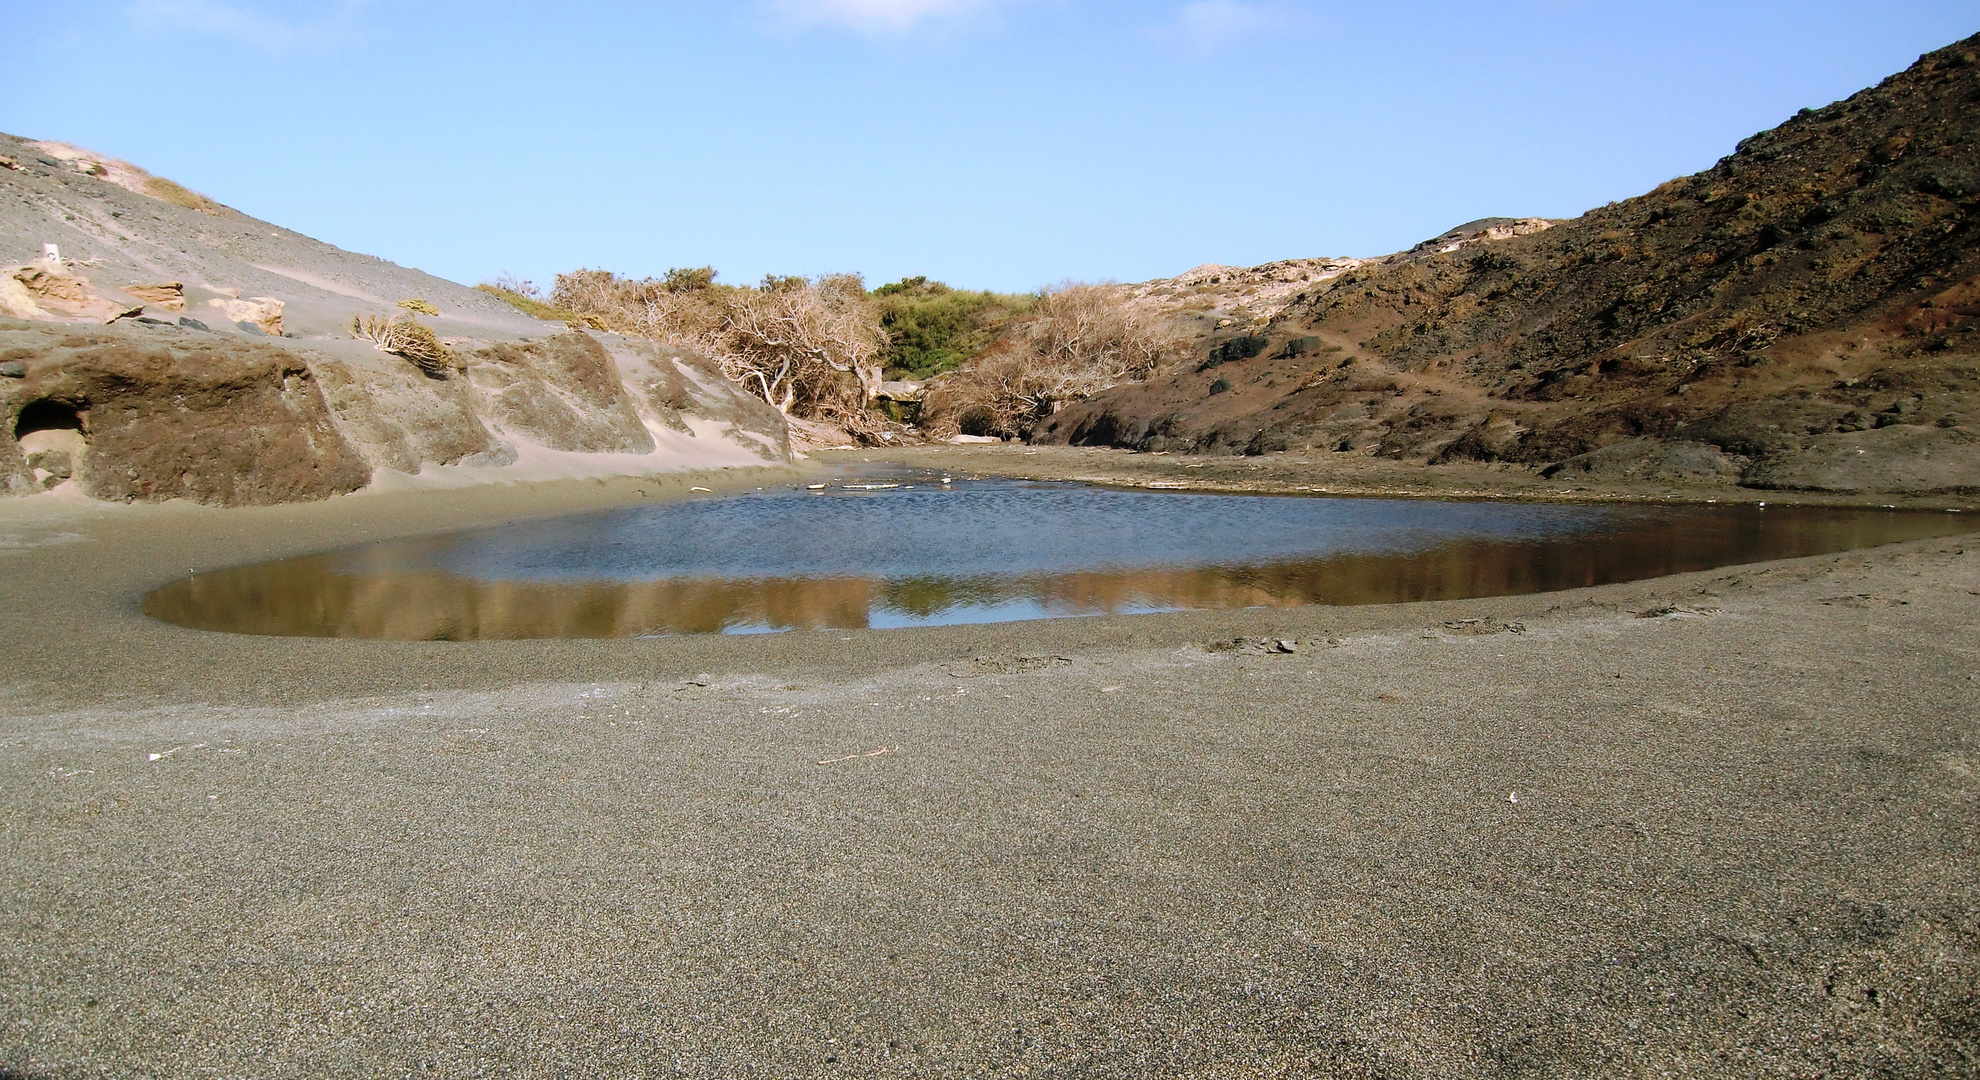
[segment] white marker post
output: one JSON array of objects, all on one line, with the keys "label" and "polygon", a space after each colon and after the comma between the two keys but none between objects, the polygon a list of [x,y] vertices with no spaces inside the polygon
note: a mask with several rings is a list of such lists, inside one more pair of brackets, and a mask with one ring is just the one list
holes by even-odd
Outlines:
[{"label": "white marker post", "polygon": [[43,246],[43,261],[60,266],[62,261],[59,251],[58,245],[51,243],[45,243]]}]

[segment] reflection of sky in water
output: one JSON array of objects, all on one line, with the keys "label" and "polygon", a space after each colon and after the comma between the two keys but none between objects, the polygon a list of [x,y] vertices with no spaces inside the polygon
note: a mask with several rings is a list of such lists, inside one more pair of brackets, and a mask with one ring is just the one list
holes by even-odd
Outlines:
[{"label": "reflection of sky in water", "polygon": [[[1179,606],[1144,597],[1134,601],[1105,604],[1071,604],[1061,601],[1048,601],[1022,596],[1004,599],[989,599],[979,595],[961,595],[944,604],[906,607],[890,602],[886,596],[874,596],[863,627],[877,629],[893,629],[930,626],[976,625],[1080,616],[1146,614],[1186,610]],[[721,633],[743,635],[778,633],[794,627],[768,623],[748,617],[723,626]]]},{"label": "reflection of sky in water", "polygon": [[1124,491],[992,480],[945,491],[928,486],[867,494],[793,492],[681,502],[402,541],[196,575],[162,586],[143,602],[146,613],[177,625],[229,631],[410,640],[643,636],[653,634],[904,627],[1194,609],[1398,602],[1503,595],[1588,586],[1764,559],[1803,556],[1966,530],[1965,519],[1944,515],[1813,508],[1588,506],[1380,499],[1246,497]]},{"label": "reflection of sky in water", "polygon": [[857,577],[885,580],[991,577],[1156,567],[1239,566],[1350,553],[1409,553],[1463,539],[1538,540],[1610,526],[1617,510],[1587,506],[1191,495],[984,480],[947,491],[925,487],[871,493],[793,492],[670,503],[463,534],[394,563],[401,567],[425,566],[480,580],[647,581],[686,577],[739,579]]}]

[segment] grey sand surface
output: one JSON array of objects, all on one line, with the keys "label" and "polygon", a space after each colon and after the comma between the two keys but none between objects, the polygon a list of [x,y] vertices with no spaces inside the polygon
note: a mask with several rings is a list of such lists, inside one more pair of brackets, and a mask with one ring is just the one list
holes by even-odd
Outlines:
[{"label": "grey sand surface", "polygon": [[[0,1074],[20,1077],[1053,1075],[1058,1076],[1951,1076],[1980,1074],[1980,924],[1976,924],[1980,551],[1955,539],[1530,598],[1372,608],[1199,613],[929,630],[619,641],[430,644],[238,638],[153,625],[133,610],[144,589],[179,572],[399,534],[658,496],[706,480],[684,477],[670,490],[650,481],[345,498],[308,506],[229,511],[31,502],[0,521],[0,638],[12,663],[0,737]],[[1293,654],[1217,648],[1235,636],[1301,641]]]}]

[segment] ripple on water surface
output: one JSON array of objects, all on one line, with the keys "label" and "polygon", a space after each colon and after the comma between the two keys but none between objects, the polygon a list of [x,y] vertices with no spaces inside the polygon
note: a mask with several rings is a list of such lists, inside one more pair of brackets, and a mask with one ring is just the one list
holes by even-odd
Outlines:
[{"label": "ripple on water surface", "polygon": [[939,474],[873,472],[821,490],[785,490],[671,502],[367,546],[191,576],[158,589],[143,602],[146,614],[181,626],[242,633],[425,640],[599,637],[937,625],[1205,608],[1381,603],[1519,594],[1625,581],[1746,562],[1811,555],[1960,532],[1970,527],[1956,515],[1831,508],[1603,505],[1163,493],[993,479],[941,484]]}]

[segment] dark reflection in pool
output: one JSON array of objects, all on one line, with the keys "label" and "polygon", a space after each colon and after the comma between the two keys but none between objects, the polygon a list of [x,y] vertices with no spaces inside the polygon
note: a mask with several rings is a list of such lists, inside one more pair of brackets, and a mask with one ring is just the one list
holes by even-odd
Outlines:
[{"label": "dark reflection in pool", "polygon": [[146,614],[182,626],[241,633],[417,640],[600,637],[935,625],[1208,608],[1393,603],[1551,591],[1950,534],[1970,528],[1960,515],[1865,510],[1737,506],[1608,506],[1180,494],[994,480],[941,485],[936,474],[874,472],[852,482],[898,487],[777,492],[663,504],[372,546],[202,574],[159,588],[142,605]]}]

